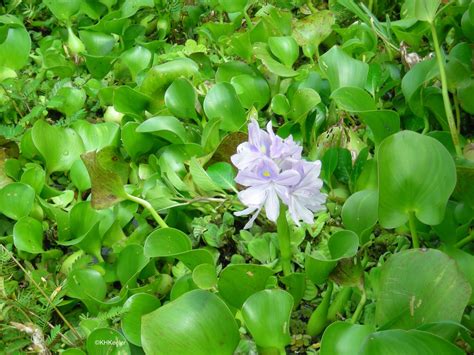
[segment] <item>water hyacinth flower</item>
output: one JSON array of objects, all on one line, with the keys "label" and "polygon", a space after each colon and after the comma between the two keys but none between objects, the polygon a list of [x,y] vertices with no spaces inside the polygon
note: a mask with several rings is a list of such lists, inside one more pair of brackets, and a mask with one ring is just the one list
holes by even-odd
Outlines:
[{"label": "water hyacinth flower", "polygon": [[302,147],[295,142],[291,136],[283,139],[274,133],[269,121],[266,131],[259,128],[258,123],[253,119],[248,126],[249,140],[237,146],[237,153],[230,158],[239,171],[234,181],[247,188],[238,193],[239,199],[247,208],[234,214],[238,216],[253,214],[244,228],[250,228],[264,207],[268,220],[276,222],[280,212],[280,203],[285,204],[288,208],[291,217],[295,224],[300,225],[300,221],[312,224],[315,212],[324,209],[323,205],[326,199],[326,195],[320,192],[322,181],[319,177],[321,169],[321,161],[311,162],[301,159]]}]

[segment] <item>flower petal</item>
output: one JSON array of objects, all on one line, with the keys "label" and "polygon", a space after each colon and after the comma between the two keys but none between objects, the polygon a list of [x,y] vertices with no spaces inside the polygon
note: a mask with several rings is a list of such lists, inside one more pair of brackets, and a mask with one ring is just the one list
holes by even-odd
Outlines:
[{"label": "flower petal", "polygon": [[272,188],[268,190],[268,194],[265,203],[265,211],[268,219],[274,222],[276,222],[277,219],[279,214],[280,209],[280,205],[278,197],[275,190]]}]

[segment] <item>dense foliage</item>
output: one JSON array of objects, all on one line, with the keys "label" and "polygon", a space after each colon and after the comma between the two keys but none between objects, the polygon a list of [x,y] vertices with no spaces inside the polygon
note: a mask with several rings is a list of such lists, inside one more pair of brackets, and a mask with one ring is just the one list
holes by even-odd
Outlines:
[{"label": "dense foliage", "polygon": [[[468,0],[328,0],[5,0],[0,5],[0,353],[27,352],[77,354],[285,354],[460,354],[474,351],[474,293],[474,145],[472,141],[474,106],[473,45],[474,39],[474,3]],[[268,150],[267,144],[287,144],[288,162]],[[280,174],[292,179],[289,183],[272,177]],[[261,150],[251,143],[256,141],[267,142]],[[255,157],[266,160],[261,171]]]}]

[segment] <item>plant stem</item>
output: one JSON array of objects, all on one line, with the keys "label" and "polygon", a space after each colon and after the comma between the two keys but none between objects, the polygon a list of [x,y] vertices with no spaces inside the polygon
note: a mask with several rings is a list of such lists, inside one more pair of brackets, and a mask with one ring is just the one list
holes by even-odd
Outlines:
[{"label": "plant stem", "polygon": [[409,225],[412,239],[413,247],[414,248],[419,248],[419,242],[415,224],[415,219],[416,219],[415,215],[413,211],[410,211],[409,214]]},{"label": "plant stem", "polygon": [[52,301],[50,298],[30,274],[21,264],[9,250],[4,246],[0,244],[3,250],[8,253],[11,258],[22,271],[29,280],[38,290],[56,312],[66,325],[69,328],[79,341],[82,344],[82,339],[80,335],[75,328],[65,317],[62,313]]},{"label": "plant stem", "polygon": [[455,244],[456,249],[457,248],[461,248],[467,244],[472,241],[474,241],[474,230],[473,230],[470,235],[462,239]]},{"label": "plant stem", "polygon": [[162,228],[168,228],[168,226],[164,220],[161,217],[155,210],[149,202],[141,198],[128,194],[127,193],[127,198],[131,201],[135,202],[143,207],[148,210],[155,220],[160,226]]},{"label": "plant stem", "polygon": [[246,22],[248,29],[251,30],[254,28],[253,24],[249,15],[247,11],[248,11],[248,8],[245,8],[243,12]]},{"label": "plant stem", "polygon": [[285,277],[291,273],[291,251],[290,234],[289,229],[288,222],[286,218],[286,208],[283,204],[280,207],[280,213],[277,222],[277,231],[279,243],[280,251],[280,258],[283,270]]},{"label": "plant stem", "polygon": [[351,323],[354,324],[357,322],[361,314],[367,300],[365,289],[363,287],[361,288],[362,294],[361,298],[353,315],[351,319]]},{"label": "plant stem", "polygon": [[453,95],[454,107],[455,107],[456,121],[458,135],[460,133],[461,127],[461,119],[460,114],[459,101],[456,95]]},{"label": "plant stem", "polygon": [[430,22],[430,24],[434,46],[437,62],[439,69],[442,88],[442,94],[444,105],[446,115],[451,135],[456,152],[457,156],[462,156],[462,153],[455,121],[453,115],[452,108],[448,92],[447,78],[444,65],[438,38],[435,26],[433,22]]}]

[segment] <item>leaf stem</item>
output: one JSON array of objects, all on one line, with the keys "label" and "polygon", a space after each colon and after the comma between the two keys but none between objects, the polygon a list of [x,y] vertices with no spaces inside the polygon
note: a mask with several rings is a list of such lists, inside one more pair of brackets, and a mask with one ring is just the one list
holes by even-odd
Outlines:
[{"label": "leaf stem", "polygon": [[25,275],[38,290],[56,312],[58,315],[81,343],[82,343],[82,338],[78,332],[73,325],[69,322],[58,308],[52,301],[48,295],[45,292],[38,284],[30,274],[21,264],[15,257],[5,246],[0,244],[0,245],[5,252],[9,254],[9,255],[16,264],[22,271]]},{"label": "leaf stem", "polygon": [[135,202],[143,207],[148,210],[155,220],[160,226],[162,228],[168,228],[168,226],[164,220],[162,218],[155,210],[149,202],[141,198],[132,195],[127,193],[127,198],[131,201]]},{"label": "leaf stem", "polygon": [[280,258],[283,270],[285,276],[291,274],[291,251],[290,234],[289,229],[288,222],[286,218],[286,206],[282,205],[280,207],[280,212],[279,216],[277,220],[277,231],[280,250]]},{"label": "leaf stem", "polygon": [[415,215],[413,211],[410,211],[409,214],[409,226],[411,234],[413,246],[415,249],[420,247],[417,233],[415,223],[415,219],[416,219]]},{"label": "leaf stem", "polygon": [[459,140],[458,133],[456,126],[455,120],[453,115],[452,108],[448,92],[447,78],[440,47],[435,25],[434,26],[434,22],[430,22],[431,29],[433,41],[437,62],[439,69],[442,88],[442,94],[446,116],[447,118],[452,140],[456,151],[457,156],[462,156],[462,152]]},{"label": "leaf stem", "polygon": [[359,288],[361,289],[362,294],[361,298],[351,319],[351,323],[354,324],[357,322],[360,317],[361,314],[367,300],[366,292],[364,287]]},{"label": "leaf stem", "polygon": [[455,244],[456,249],[457,248],[461,248],[464,247],[464,246],[472,241],[474,241],[474,230],[473,230],[470,235],[462,239]]}]

